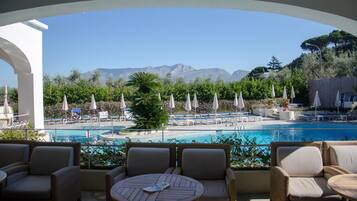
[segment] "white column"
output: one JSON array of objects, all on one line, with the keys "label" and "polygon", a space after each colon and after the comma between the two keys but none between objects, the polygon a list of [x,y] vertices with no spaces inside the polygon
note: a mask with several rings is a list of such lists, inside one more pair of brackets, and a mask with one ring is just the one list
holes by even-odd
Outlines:
[{"label": "white column", "polygon": [[35,129],[44,129],[44,120],[43,97],[42,74],[22,73],[18,73],[18,100],[19,114],[28,114],[28,116],[21,117],[20,120],[28,120],[32,124]]}]

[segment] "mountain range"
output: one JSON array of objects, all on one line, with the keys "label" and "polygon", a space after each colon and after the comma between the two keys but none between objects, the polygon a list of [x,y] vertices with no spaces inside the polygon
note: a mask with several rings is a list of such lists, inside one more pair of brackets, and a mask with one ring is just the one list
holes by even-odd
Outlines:
[{"label": "mountain range", "polygon": [[183,78],[187,82],[191,82],[198,78],[206,79],[210,79],[214,81],[218,80],[229,81],[238,81],[247,75],[250,71],[240,70],[236,70],[231,74],[224,69],[216,68],[207,68],[197,69],[191,66],[182,64],[176,64],[171,66],[167,65],[157,66],[153,67],[151,66],[140,68],[98,68],[94,70],[87,72],[83,74],[85,77],[90,75],[96,71],[100,73],[101,77],[100,79],[103,84],[110,76],[114,80],[120,79],[128,80],[130,75],[137,72],[148,72],[156,74],[161,78],[169,76],[174,80],[179,78]]}]

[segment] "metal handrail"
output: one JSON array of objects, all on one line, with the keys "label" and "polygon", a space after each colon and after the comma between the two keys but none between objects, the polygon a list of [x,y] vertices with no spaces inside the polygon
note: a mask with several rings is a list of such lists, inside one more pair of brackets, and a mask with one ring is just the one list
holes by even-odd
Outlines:
[{"label": "metal handrail", "polygon": [[[231,131],[267,131],[288,130],[339,130],[357,130],[357,125],[356,123],[356,127],[346,128],[290,128],[278,127],[274,128],[254,129],[247,128],[241,129],[197,129],[177,128],[173,128],[157,129],[153,130],[143,129],[128,129],[124,128],[119,131],[142,131],[140,132],[148,131],[152,132],[167,131],[210,131],[214,132]],[[67,131],[65,130],[74,131],[92,131],[117,130],[119,129],[105,128],[88,128],[90,129],[84,128],[54,128],[36,129],[14,128],[0,128],[0,131],[4,131],[9,130],[9,131],[18,130],[39,131]]]}]

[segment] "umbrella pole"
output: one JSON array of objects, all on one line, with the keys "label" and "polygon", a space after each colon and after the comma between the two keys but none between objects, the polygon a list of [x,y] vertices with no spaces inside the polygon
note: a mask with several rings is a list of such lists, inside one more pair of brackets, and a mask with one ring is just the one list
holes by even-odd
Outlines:
[{"label": "umbrella pole", "polygon": [[315,117],[317,121],[317,107],[315,105]]}]

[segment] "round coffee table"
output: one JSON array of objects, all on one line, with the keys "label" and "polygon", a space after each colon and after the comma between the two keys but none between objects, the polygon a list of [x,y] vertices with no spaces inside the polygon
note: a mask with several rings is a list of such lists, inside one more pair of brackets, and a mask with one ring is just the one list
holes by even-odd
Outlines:
[{"label": "round coffee table", "polygon": [[[195,200],[199,198],[204,192],[204,188],[202,184],[196,180],[191,178],[179,175],[169,174],[147,174],[143,175],[132,177],[125,179],[117,183],[112,187],[111,192],[111,196],[113,200],[120,201],[141,200],[153,200],[151,201],[160,200]],[[153,193],[148,193],[142,190],[144,188],[159,182],[166,182],[170,183],[170,187],[162,191]]]},{"label": "round coffee table", "polygon": [[328,186],[335,192],[343,197],[348,199],[349,200],[357,201],[357,174],[345,174],[343,175],[339,175],[331,177],[328,181]]}]

